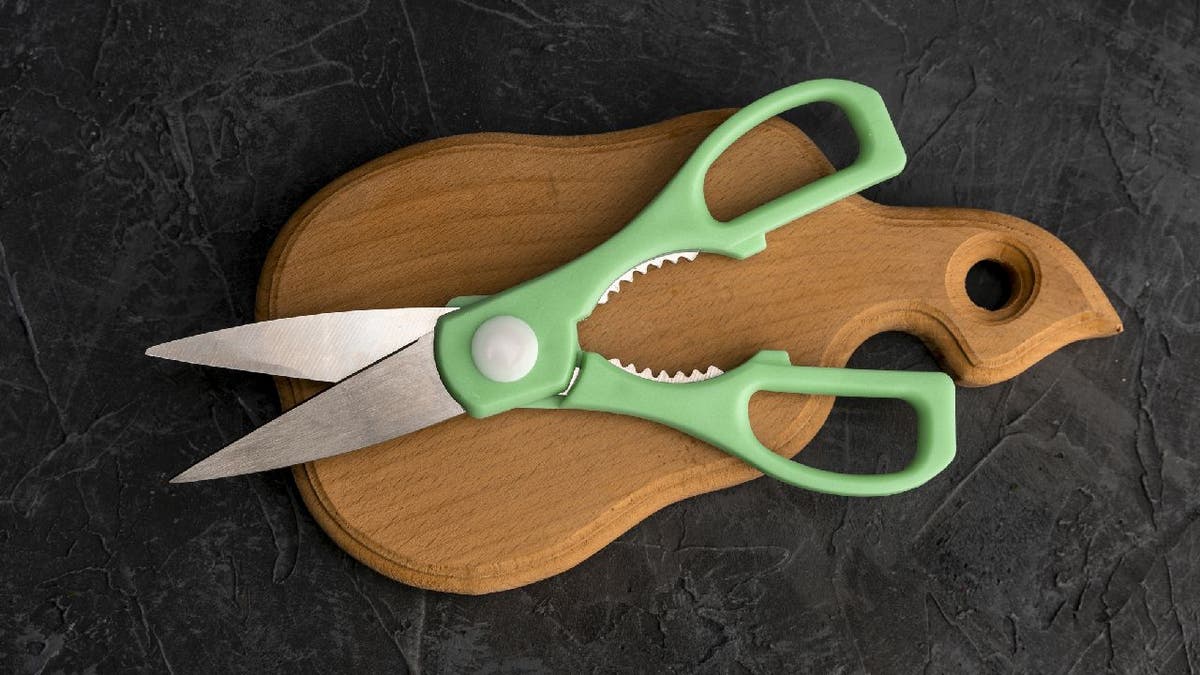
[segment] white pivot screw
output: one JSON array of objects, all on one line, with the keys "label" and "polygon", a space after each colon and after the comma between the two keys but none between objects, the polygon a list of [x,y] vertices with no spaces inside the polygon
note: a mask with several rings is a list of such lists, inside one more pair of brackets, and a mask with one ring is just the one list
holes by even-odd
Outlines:
[{"label": "white pivot screw", "polygon": [[486,320],[476,329],[471,342],[471,353],[476,368],[486,377],[497,382],[511,382],[519,380],[531,371],[537,360],[538,346],[536,334],[525,321],[511,315],[500,315]]}]

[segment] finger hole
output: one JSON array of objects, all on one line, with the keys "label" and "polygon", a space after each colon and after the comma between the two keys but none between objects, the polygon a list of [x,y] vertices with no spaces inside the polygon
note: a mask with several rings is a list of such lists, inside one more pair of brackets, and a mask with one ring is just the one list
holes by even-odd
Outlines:
[{"label": "finger hole", "polygon": [[786,121],[773,117],[759,124],[736,141],[717,158],[705,176],[704,195],[709,211],[718,221],[727,222],[757,207],[815,181],[853,162],[858,152],[858,140],[842,109],[830,103],[811,103],[784,113]]},{"label": "finger hole", "polygon": [[881,474],[899,471],[910,463],[915,453],[917,433],[916,412],[903,400],[839,397],[834,400],[827,416],[815,415],[789,438],[779,430],[788,426],[787,414],[798,412],[805,402],[827,405],[832,398],[761,392],[753,396],[750,403],[752,431],[762,444],[776,453],[815,468],[846,474]]}]

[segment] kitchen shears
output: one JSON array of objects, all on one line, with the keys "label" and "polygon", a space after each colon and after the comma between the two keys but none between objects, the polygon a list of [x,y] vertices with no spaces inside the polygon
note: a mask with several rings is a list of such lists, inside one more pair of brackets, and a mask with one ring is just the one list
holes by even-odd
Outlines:
[{"label": "kitchen shears", "polygon": [[[781,89],[736,112],[706,138],[664,189],[623,229],[601,245],[557,269],[493,296],[456,298],[443,308],[408,308],[338,312],[269,321],[211,332],[149,348],[149,355],[209,365],[338,383],[192,467],[172,481],[183,482],[266,470],[340,454],[400,436],[464,413],[481,418],[519,407],[580,409],[630,415],[665,424],[709,443],[790,484],[832,494],[866,496],[893,494],[921,485],[946,467],[955,453],[954,386],[946,374],[792,366],[786,352],[763,351],[729,372],[710,371],[672,377],[633,372],[579,346],[577,325],[633,271],[710,252],[741,260],[765,248],[767,232],[899,173],[906,157],[880,96],[868,87],[843,80],[815,80]],[[905,399],[917,416],[917,450],[906,468],[887,474],[845,474],[813,468],[777,455],[758,441],[749,422],[749,398],[758,391]],[[742,135],[776,114],[820,100],[843,109],[859,141],[859,155],[851,165],[723,223],[713,219],[704,198],[704,177],[717,158]]]}]

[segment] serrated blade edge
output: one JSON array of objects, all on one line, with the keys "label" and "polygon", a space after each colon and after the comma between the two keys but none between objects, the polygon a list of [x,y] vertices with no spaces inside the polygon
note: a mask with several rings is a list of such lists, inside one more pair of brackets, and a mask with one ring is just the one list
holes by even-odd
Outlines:
[{"label": "serrated blade edge", "polygon": [[694,261],[700,252],[696,251],[682,251],[659,256],[643,262],[627,271],[612,282],[597,301],[597,305],[605,304],[611,295],[619,293],[622,284],[632,282],[636,275],[646,274],[651,269],[657,269],[668,263],[674,264],[684,261]]},{"label": "serrated blade edge", "polygon": [[669,383],[686,383],[707,380],[721,375],[725,372],[714,365],[710,365],[704,370],[694,369],[689,373],[681,371],[671,374],[664,370],[655,373],[649,368],[639,369],[633,364],[623,364],[619,359],[611,358],[607,360],[614,365],[641,378],[654,381]]}]

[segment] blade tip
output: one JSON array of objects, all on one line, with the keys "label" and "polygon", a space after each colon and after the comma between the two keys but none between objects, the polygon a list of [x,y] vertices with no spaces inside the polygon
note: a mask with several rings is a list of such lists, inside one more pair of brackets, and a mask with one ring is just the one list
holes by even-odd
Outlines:
[{"label": "blade tip", "polygon": [[168,348],[171,343],[168,342],[154,345],[147,348],[144,353],[146,356],[165,359],[173,359]]},{"label": "blade tip", "polygon": [[168,482],[171,484],[179,484],[195,482],[212,478],[215,476],[205,475],[207,473],[201,469],[200,465],[194,465],[170,479]]}]

